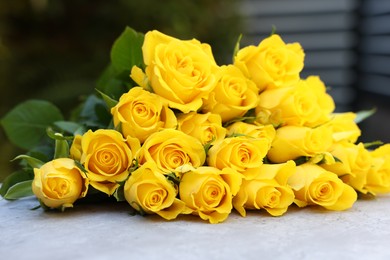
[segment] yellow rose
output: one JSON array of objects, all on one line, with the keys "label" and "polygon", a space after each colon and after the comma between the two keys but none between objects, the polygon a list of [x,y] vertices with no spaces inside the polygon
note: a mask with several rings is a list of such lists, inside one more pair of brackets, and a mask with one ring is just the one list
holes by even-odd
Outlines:
[{"label": "yellow rose", "polygon": [[285,213],[294,200],[294,192],[287,184],[288,178],[295,173],[295,164],[292,160],[282,164],[264,164],[260,167],[262,172],[253,180],[243,180],[240,190],[233,199],[233,203],[234,207],[242,216],[246,216],[246,209],[264,209],[273,216],[280,216]]},{"label": "yellow rose", "polygon": [[356,143],[357,139],[359,138],[361,134],[361,130],[355,122],[356,114],[351,112],[346,112],[348,113],[336,113],[332,114],[332,118],[328,125],[330,125],[332,129],[334,142],[338,142],[347,141],[352,143]]},{"label": "yellow rose", "polygon": [[328,94],[327,91],[326,87],[324,83],[320,78],[319,76],[312,76],[314,75],[307,77],[304,81],[306,82],[309,87],[310,91],[314,93],[317,102],[322,111],[324,115],[331,113],[335,110],[335,103],[331,95]]},{"label": "yellow rose", "polygon": [[255,138],[263,138],[267,140],[269,144],[268,148],[270,148],[272,142],[276,134],[276,132],[275,128],[271,125],[251,124],[243,122],[236,122],[231,125],[227,127],[228,132],[227,133],[228,136],[233,136],[244,135],[249,136]]},{"label": "yellow rose", "polygon": [[222,121],[225,122],[238,117],[241,117],[249,110],[256,107],[257,103],[257,93],[258,91],[255,84],[244,76],[240,70],[232,65],[230,65],[221,67],[221,76],[214,90],[210,93],[208,97],[204,99],[204,104],[202,108],[202,112],[209,112],[221,115]]},{"label": "yellow rose", "polygon": [[330,210],[345,210],[352,207],[352,206],[357,199],[357,194],[353,188],[345,183],[335,174],[326,170],[315,164],[306,163],[296,167],[296,172],[289,179],[288,183],[294,191],[295,195],[295,203],[300,207],[304,207],[308,205],[318,205]]},{"label": "yellow rose", "polygon": [[185,203],[176,198],[178,192],[177,191],[172,183],[166,179],[166,178],[157,168],[154,162],[147,162],[141,166],[141,167],[134,171],[124,185],[124,195],[127,202],[134,208],[139,211],[142,211],[149,214],[157,214],[168,220],[175,219],[185,208]]},{"label": "yellow rose", "polygon": [[125,137],[129,136],[138,138],[141,143],[151,134],[165,128],[176,128],[177,122],[174,112],[170,109],[168,107],[158,95],[149,92],[139,87],[134,87],[120,97],[119,103],[110,110],[113,116],[113,121],[116,128],[119,124],[121,127],[121,131]]},{"label": "yellow rose", "polygon": [[265,39],[257,46],[250,46],[240,49],[235,57],[234,64],[236,66],[243,72],[245,76],[254,81],[260,91],[269,88],[279,88],[294,85],[300,78],[299,74],[303,68],[304,64],[304,53],[300,44],[299,43],[285,44],[279,35],[273,34],[273,35]]},{"label": "yellow rose", "polygon": [[367,175],[372,165],[372,157],[370,153],[364,146],[362,143],[357,144],[353,144],[348,142],[343,142],[341,143],[337,143],[332,146],[329,151],[338,160],[333,164],[326,164],[320,165],[325,169],[332,172],[336,173],[343,181],[351,186],[355,189],[363,193],[368,193],[365,187],[367,180]]},{"label": "yellow rose", "polygon": [[96,189],[110,195],[112,195],[119,186],[118,182],[126,180],[129,174],[129,169],[133,164],[133,160],[137,151],[140,149],[139,139],[131,137],[123,138],[122,134],[114,130],[105,129],[101,129],[94,132],[90,130],[83,135],[81,142],[82,154],[80,162],[87,171],[87,175],[91,185]]},{"label": "yellow rose", "polygon": [[372,166],[369,170],[366,181],[365,189],[369,192],[375,195],[379,193],[390,193],[390,144],[386,144],[379,147],[370,153],[373,159]]},{"label": "yellow rose", "polygon": [[241,184],[241,177],[239,173],[229,168],[225,168],[221,170],[213,167],[203,166],[195,169],[195,168],[183,174],[179,187],[180,198],[187,206],[192,214],[198,215],[204,220],[209,220],[210,223],[218,223],[224,221],[230,213],[232,209],[232,197],[237,194]]},{"label": "yellow rose", "polygon": [[[208,44],[203,44],[195,39],[189,40],[180,40],[166,35],[154,30],[146,33],[142,49],[143,53],[144,62],[146,66],[145,72],[147,76],[153,92],[167,100],[169,107],[177,109],[185,113],[192,111],[197,111],[202,105],[202,98],[206,97],[213,89],[217,81],[216,74],[218,67],[214,59],[211,48]],[[136,78],[141,78],[138,74]]]},{"label": "yellow rose", "polygon": [[276,135],[267,156],[269,160],[275,163],[282,163],[287,161],[296,159],[302,156],[312,157],[325,152],[329,149],[332,144],[332,138],[330,129],[326,126],[322,126],[314,128],[310,128],[301,126],[284,126],[276,129]]},{"label": "yellow rose", "polygon": [[208,165],[221,169],[226,168],[231,168],[242,174],[245,179],[253,179],[260,173],[260,167],[263,163],[263,159],[267,153],[269,144],[267,139],[263,138],[255,138],[243,136],[238,136],[236,137],[229,137],[211,147],[208,152],[208,156],[207,161]]},{"label": "yellow rose", "polygon": [[292,125],[314,127],[324,124],[330,120],[330,114],[334,109],[335,107],[333,99],[326,92],[325,86],[319,78],[314,76],[312,76],[305,80],[300,80],[296,85],[283,88],[273,89],[267,90],[261,93],[258,98],[258,104],[256,108],[256,113],[259,123],[266,124],[272,124],[279,126]]},{"label": "yellow rose", "polygon": [[85,174],[76,166],[74,160],[67,158],[59,158],[48,162],[39,168],[34,168],[34,179],[32,183],[32,190],[36,197],[46,206],[50,208],[59,208],[64,209],[68,207],[73,207],[73,203],[80,198],[85,197],[88,189],[88,181]]},{"label": "yellow rose", "polygon": [[175,172],[176,168],[188,164],[194,167],[198,167],[204,164],[206,156],[203,145],[197,139],[178,130],[169,129],[165,129],[151,135],[146,139],[139,152],[138,156],[139,164],[141,165],[149,161],[155,162],[159,170],[166,174]]},{"label": "yellow rose", "polygon": [[77,161],[80,161],[82,154],[82,149],[81,144],[82,136],[80,135],[76,135],[73,140],[70,150],[70,152],[71,158]]},{"label": "yellow rose", "polygon": [[220,115],[209,113],[203,114],[199,114],[195,112],[191,112],[187,114],[182,114],[178,116],[178,130],[179,130],[198,139],[203,145],[208,144],[213,144],[225,138],[226,133],[226,129],[222,125],[222,121]]}]

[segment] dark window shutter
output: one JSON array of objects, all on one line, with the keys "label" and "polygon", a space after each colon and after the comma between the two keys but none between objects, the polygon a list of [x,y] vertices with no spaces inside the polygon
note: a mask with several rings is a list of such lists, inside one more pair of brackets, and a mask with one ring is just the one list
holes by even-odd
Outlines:
[{"label": "dark window shutter", "polygon": [[330,89],[329,93],[333,96],[336,102],[337,111],[358,111],[377,107],[377,113],[359,125],[363,132],[361,141],[368,142],[375,140],[379,140],[390,143],[390,93],[390,0],[241,0],[241,12],[244,20],[245,28],[242,46],[255,45],[271,33],[273,26],[286,42],[300,42],[305,50],[305,68],[301,75],[303,78],[309,75],[319,75]]}]

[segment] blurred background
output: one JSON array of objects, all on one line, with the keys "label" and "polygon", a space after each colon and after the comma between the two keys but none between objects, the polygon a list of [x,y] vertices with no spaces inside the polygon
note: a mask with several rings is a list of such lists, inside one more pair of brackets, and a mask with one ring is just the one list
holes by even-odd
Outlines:
[{"label": "blurred background", "polygon": [[[268,36],[274,27],[286,42],[300,42],[306,53],[305,68],[302,76],[319,75],[329,88],[337,106],[337,111],[356,111],[377,108],[377,113],[360,125],[363,131],[362,142],[378,140],[390,143],[390,25],[390,1],[386,0],[177,0],[152,1],[120,0],[115,1],[93,0],[0,0],[0,119],[13,107],[26,99],[45,99],[57,104],[66,116],[72,107],[84,96],[93,92],[98,78],[109,61],[109,52],[113,42],[128,25],[141,33],[154,29],[182,39],[196,38],[211,45],[219,65],[230,63],[234,45],[239,35],[243,34],[241,46],[257,45],[259,41]],[[22,152],[8,142],[2,128],[0,134],[0,182],[17,164],[8,162]]]}]

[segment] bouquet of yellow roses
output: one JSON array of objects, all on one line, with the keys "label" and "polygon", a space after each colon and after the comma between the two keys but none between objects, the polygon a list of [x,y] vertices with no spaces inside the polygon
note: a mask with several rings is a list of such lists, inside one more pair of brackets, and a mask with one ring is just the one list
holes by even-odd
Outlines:
[{"label": "bouquet of yellow roses", "polygon": [[278,34],[273,34],[256,45],[240,48],[239,41],[235,47],[232,64],[220,66],[216,63],[210,46],[197,40],[180,40],[157,31],[149,31],[144,35],[127,27],[111,49],[111,62],[99,80],[96,94],[91,94],[75,110],[69,120],[65,120],[58,108],[46,101],[31,100],[18,105],[2,119],[2,125],[9,139],[16,145],[25,148],[28,152],[15,158],[21,161],[21,170],[14,172],[3,182],[0,193],[4,198],[12,200],[27,196],[35,195],[43,208],[64,210],[80,200],[97,194],[114,197],[118,201],[127,201],[129,208],[141,214],[156,214],[169,221],[183,214],[193,214],[212,223],[225,221],[233,209],[245,216],[247,210],[264,210],[273,216],[283,215],[293,203],[300,207],[316,205],[329,210],[345,210],[353,206],[359,194],[374,195],[390,192],[390,144],[373,143],[379,148],[370,149],[370,144],[357,143],[361,132],[357,124],[373,111],[335,113],[335,104],[319,76],[299,77],[304,65],[304,51],[299,43],[285,43]]}]

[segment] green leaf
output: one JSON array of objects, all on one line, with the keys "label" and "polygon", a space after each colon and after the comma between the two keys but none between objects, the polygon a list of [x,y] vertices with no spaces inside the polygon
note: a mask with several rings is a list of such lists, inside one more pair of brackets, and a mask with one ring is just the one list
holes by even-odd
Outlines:
[{"label": "green leaf", "polygon": [[272,28],[270,36],[271,34],[271,36],[275,34],[276,34],[277,29],[275,25],[272,25]]},{"label": "green leaf", "polygon": [[16,184],[9,188],[6,193],[3,197],[8,200],[14,200],[34,195],[32,189],[32,181],[34,180],[26,180],[28,181],[23,181]]},{"label": "green leaf", "polygon": [[355,123],[357,123],[357,124],[361,122],[371,116],[376,112],[376,108],[372,108],[374,109],[367,110],[363,110],[356,113]]},{"label": "green leaf", "polygon": [[36,158],[26,155],[20,155],[16,157],[12,160],[12,161],[21,159],[26,161],[32,168],[39,168],[45,163],[40,160]]},{"label": "green leaf", "polygon": [[3,126],[6,134],[10,141],[17,146],[27,150],[32,148],[39,143],[42,138],[46,136],[46,128],[51,125],[56,121],[63,120],[63,116],[58,108],[49,102],[37,100],[29,100],[18,105],[14,108],[2,119],[1,123]]},{"label": "green leaf", "polygon": [[22,182],[28,180],[32,180],[34,177],[34,173],[33,175],[32,171],[28,171],[18,170],[20,171],[16,171],[6,177],[3,182],[0,189],[0,194],[3,198],[7,192],[9,188],[20,182]]},{"label": "green leaf", "polygon": [[[103,111],[107,110],[105,102],[101,99],[94,95],[90,95],[86,100],[81,109],[80,112],[78,121],[82,122],[81,123],[86,125],[87,129],[96,128],[106,128],[106,126],[110,123],[108,122],[102,122],[101,120],[102,116],[97,114],[97,113],[101,113]],[[102,107],[104,109],[99,109],[98,107]],[[104,113],[108,114],[108,111]]]},{"label": "green leaf", "polygon": [[120,185],[122,186],[119,186],[116,190],[113,195],[118,202],[125,201],[126,199],[125,200],[124,189],[124,185]]},{"label": "green leaf", "polygon": [[118,102],[119,101],[115,100],[102,92],[100,90],[96,89],[96,90],[102,97],[106,104],[109,109],[110,109],[115,106]]},{"label": "green leaf", "polygon": [[58,122],[54,122],[54,125],[61,130],[63,130],[65,132],[73,134],[79,130],[79,129],[83,127],[83,126],[75,122],[67,121],[56,121]]},{"label": "green leaf", "polygon": [[144,35],[128,27],[127,26],[121,35],[120,35],[114,43],[111,50],[111,61],[113,65],[117,71],[126,71],[130,72],[131,68],[135,65],[138,66],[142,66],[143,64],[142,47],[144,39]]},{"label": "green leaf", "polygon": [[237,54],[240,49],[240,43],[243,35],[241,34],[240,34],[235,45],[233,53],[233,63],[234,63],[235,58]]}]

